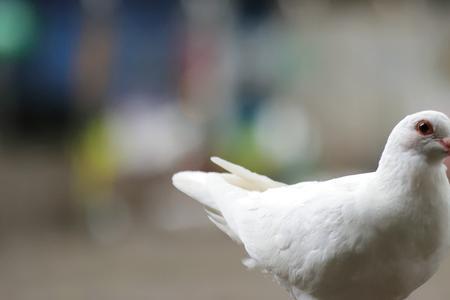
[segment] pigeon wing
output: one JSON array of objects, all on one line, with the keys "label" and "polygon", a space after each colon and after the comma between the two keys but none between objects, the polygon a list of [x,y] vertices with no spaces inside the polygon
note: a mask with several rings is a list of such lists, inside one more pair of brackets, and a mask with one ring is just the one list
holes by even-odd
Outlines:
[{"label": "pigeon wing", "polygon": [[348,216],[354,208],[355,191],[362,183],[371,178],[372,174],[360,174],[322,182],[305,182],[295,185],[268,190],[262,193],[252,194],[238,202],[234,203],[234,209],[229,210],[233,215],[234,227],[251,259],[250,265],[265,269],[276,275],[277,279],[284,285],[297,285],[305,291],[312,291],[322,279],[316,276],[331,265],[341,263],[336,258],[336,253],[350,251],[353,246],[352,239],[355,226]]},{"label": "pigeon wing", "polygon": [[245,168],[241,166],[237,165],[218,157],[211,157],[211,161],[225,170],[233,174],[240,179],[236,184],[248,190],[259,191],[264,191],[271,188],[275,188],[285,186],[286,184],[279,182],[273,180],[268,177],[252,172]]}]

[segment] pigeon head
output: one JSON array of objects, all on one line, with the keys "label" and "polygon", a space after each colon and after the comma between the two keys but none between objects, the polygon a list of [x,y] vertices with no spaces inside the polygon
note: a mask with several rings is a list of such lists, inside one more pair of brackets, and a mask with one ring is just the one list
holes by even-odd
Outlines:
[{"label": "pigeon head", "polygon": [[446,157],[450,155],[450,120],[445,114],[434,111],[422,111],[405,117],[402,121],[400,121],[390,134],[385,151],[396,153],[401,155],[407,153],[411,155],[421,156],[430,162],[440,162]]}]

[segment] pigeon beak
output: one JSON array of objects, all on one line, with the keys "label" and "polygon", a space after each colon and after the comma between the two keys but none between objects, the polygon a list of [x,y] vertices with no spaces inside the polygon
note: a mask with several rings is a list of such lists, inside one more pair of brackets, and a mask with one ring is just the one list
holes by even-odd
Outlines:
[{"label": "pigeon beak", "polygon": [[445,148],[448,155],[450,155],[450,137],[445,137],[447,138],[444,138],[440,140],[439,141],[441,145]]}]

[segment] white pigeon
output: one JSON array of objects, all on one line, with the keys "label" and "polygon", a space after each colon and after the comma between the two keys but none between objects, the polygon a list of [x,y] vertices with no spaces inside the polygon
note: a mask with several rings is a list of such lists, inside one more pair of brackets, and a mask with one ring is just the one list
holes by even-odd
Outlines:
[{"label": "white pigeon", "polygon": [[376,172],[348,176],[321,182],[314,181],[288,185],[274,181],[216,157],[212,161],[231,173],[180,172],[173,176],[173,183],[181,191],[203,204],[210,220],[234,240],[244,246],[249,258],[245,260],[245,265],[258,268],[270,273],[286,288],[295,300],[397,300],[404,299],[434,274],[447,249],[449,230],[449,209],[450,191],[443,161],[450,153],[450,121],[446,115],[432,111],[424,111],[406,117],[396,125],[389,137]]}]

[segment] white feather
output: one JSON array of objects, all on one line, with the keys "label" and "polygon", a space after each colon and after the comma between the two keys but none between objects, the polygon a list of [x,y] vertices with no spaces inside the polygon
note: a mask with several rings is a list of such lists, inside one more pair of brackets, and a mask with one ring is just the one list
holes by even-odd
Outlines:
[{"label": "white feather", "polygon": [[194,172],[183,172],[175,174],[172,181],[177,188],[203,204],[210,220],[233,239],[244,246],[249,256],[244,262],[249,267],[257,267],[269,272],[298,300],[394,300],[405,299],[411,292],[422,284],[435,272],[448,245],[448,217],[450,193],[442,161],[445,156],[443,149],[431,140],[418,135],[414,126],[422,118],[434,123],[435,137],[450,137],[450,122],[445,115],[429,111],[408,116],[395,127],[389,138],[376,172],[348,176],[322,182],[305,182],[288,186],[218,158],[211,160],[233,174]]}]

